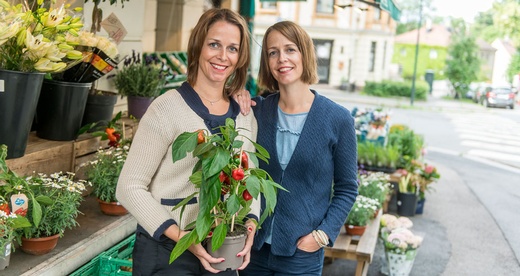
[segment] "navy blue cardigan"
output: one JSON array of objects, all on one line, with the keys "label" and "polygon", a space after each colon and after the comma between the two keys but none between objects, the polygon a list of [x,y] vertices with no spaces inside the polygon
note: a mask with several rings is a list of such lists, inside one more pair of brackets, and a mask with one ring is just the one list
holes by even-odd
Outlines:
[{"label": "navy blue cardigan", "polygon": [[[316,96],[309,112],[299,140],[292,156],[285,170],[281,168],[277,155],[276,144],[279,93],[271,95],[264,99],[258,97],[254,100],[258,103],[253,109],[258,122],[258,131],[257,142],[266,148],[270,155],[269,165],[260,160],[260,167],[264,169],[272,176],[274,181],[280,184],[290,192],[278,191],[277,203],[274,214],[275,220],[273,227],[271,246],[271,251],[274,255],[285,256],[292,256],[295,252],[299,238],[319,229],[323,230],[329,237],[332,246],[345,221],[358,193],[357,174],[357,144],[353,118],[348,110],[325,97],[312,90]],[[272,223],[272,216],[265,220],[255,238],[253,248],[258,250],[262,247]]]}]

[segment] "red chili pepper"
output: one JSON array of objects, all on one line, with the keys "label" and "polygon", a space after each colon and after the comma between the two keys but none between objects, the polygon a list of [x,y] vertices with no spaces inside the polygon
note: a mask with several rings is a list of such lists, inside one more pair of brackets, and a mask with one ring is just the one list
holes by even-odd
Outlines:
[{"label": "red chili pepper", "polygon": [[204,142],[205,140],[204,134],[203,130],[199,130],[198,132],[197,139],[197,144],[200,144]]},{"label": "red chili pepper", "polygon": [[0,211],[4,211],[8,216],[10,213],[9,205],[6,203],[2,203],[4,204],[0,204]]},{"label": "red chili pepper", "polygon": [[106,128],[105,131],[107,133],[107,137],[109,141],[113,142],[117,142],[117,139],[115,135],[114,136],[115,129],[113,128]]},{"label": "red chili pepper", "polygon": [[247,191],[249,190],[245,190],[243,193],[243,199],[247,201],[251,200],[252,199],[253,199],[252,195]]},{"label": "red chili pepper", "polygon": [[221,183],[230,184],[229,176],[223,171],[221,171],[219,175],[219,179]]},{"label": "red chili pepper", "polygon": [[238,181],[242,180],[244,177],[244,170],[241,168],[237,168],[232,171],[232,178]]},{"label": "red chili pepper", "polygon": [[248,157],[246,153],[247,152],[242,151],[241,162],[242,162],[242,166],[246,171],[249,168],[248,163]]}]

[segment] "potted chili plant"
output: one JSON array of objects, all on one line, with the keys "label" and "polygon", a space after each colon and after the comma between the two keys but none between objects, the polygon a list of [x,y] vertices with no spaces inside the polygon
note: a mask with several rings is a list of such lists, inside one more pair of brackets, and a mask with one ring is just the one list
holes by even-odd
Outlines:
[{"label": "potted chili plant", "polygon": [[174,209],[181,208],[181,217],[185,206],[193,198],[198,197],[199,205],[199,212],[196,221],[184,226],[185,229],[193,229],[190,233],[182,237],[173,249],[170,258],[170,264],[193,244],[201,243],[212,230],[212,235],[208,245],[208,252],[216,257],[224,257],[226,262],[212,266],[217,269],[224,270],[228,268],[235,269],[242,265],[242,260],[237,264],[229,264],[243,247],[245,242],[245,229],[243,229],[243,242],[238,247],[238,251],[232,253],[233,257],[225,258],[220,252],[215,252],[224,244],[226,237],[240,233],[243,220],[250,211],[253,200],[257,200],[262,193],[265,200],[265,208],[258,224],[260,225],[267,216],[273,212],[276,204],[276,197],[277,189],[286,190],[274,181],[266,171],[258,168],[258,158],[267,162],[270,157],[268,152],[260,145],[251,141],[257,152],[245,152],[242,147],[244,143],[243,138],[248,139],[236,130],[234,121],[228,117],[225,126],[220,126],[220,133],[211,135],[202,131],[185,132],[177,137],[172,146],[172,153],[173,163],[186,157],[188,152],[199,159],[189,179],[199,190],[175,206]]}]

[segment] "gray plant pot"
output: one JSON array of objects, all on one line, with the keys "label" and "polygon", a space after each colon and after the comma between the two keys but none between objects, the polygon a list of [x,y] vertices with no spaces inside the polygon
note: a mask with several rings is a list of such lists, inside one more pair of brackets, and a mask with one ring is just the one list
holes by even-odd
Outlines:
[{"label": "gray plant pot", "polygon": [[11,253],[11,248],[12,244],[11,243],[7,243],[6,245],[1,248],[0,249],[0,271],[5,269],[9,266]]},{"label": "gray plant pot", "polygon": [[235,270],[241,266],[243,262],[243,257],[237,257],[237,253],[241,251],[244,247],[246,239],[246,234],[242,234],[238,236],[231,236],[226,237],[223,244],[220,248],[213,252],[211,249],[212,244],[210,238],[207,244],[207,250],[211,256],[218,258],[223,258],[226,260],[224,262],[217,264],[210,264],[214,268],[222,271],[231,270]]}]

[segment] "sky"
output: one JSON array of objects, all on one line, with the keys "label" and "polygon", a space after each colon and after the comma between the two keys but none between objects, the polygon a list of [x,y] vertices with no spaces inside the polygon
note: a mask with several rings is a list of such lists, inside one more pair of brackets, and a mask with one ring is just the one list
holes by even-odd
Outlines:
[{"label": "sky", "polygon": [[432,5],[437,8],[436,14],[440,16],[445,16],[460,17],[464,18],[468,22],[473,22],[474,17],[480,12],[488,10],[492,7],[493,0],[433,0]]}]

